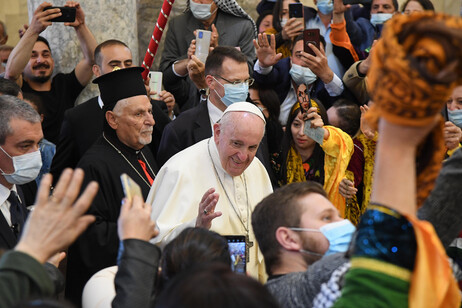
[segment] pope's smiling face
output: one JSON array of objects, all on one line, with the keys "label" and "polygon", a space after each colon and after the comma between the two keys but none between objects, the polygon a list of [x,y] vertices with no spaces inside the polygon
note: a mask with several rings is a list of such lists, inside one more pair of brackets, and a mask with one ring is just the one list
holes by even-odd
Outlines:
[{"label": "pope's smiling face", "polygon": [[261,118],[253,114],[244,112],[232,112],[229,119],[224,123],[218,123],[214,125],[214,138],[218,151],[222,167],[230,176],[238,176],[242,174],[251,163],[254,158],[259,145],[264,133],[264,123]]}]

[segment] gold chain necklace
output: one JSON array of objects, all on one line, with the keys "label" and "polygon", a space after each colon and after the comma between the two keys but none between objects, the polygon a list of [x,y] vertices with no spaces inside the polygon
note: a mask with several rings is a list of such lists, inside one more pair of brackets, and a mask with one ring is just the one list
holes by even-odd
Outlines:
[{"label": "gold chain necklace", "polygon": [[[146,184],[150,189],[151,186],[147,180],[143,177],[133,165],[119,149],[108,140],[105,136],[104,131],[103,133],[103,137],[107,143],[113,147],[116,151],[116,152],[122,156],[125,160],[138,175]],[[156,175],[155,173],[152,169],[149,163],[142,152],[140,150],[140,153],[148,166],[154,177],[155,179]]]}]

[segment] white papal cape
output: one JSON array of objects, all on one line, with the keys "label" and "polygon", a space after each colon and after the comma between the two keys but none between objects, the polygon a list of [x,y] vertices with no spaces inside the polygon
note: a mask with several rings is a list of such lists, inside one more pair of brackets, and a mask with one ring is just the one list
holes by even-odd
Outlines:
[{"label": "white papal cape", "polygon": [[[213,187],[219,195],[219,199],[214,211],[221,211],[222,215],[212,221],[211,230],[223,235],[246,235],[245,228],[249,227],[249,236],[254,245],[249,249],[250,256],[247,271],[254,277],[262,281],[266,275],[263,263],[263,257],[259,249],[252,230],[251,222],[247,220],[247,204],[246,195],[248,195],[250,208],[249,219],[255,206],[265,197],[272,192],[272,186],[266,169],[256,156],[253,161],[241,176],[233,177],[227,174],[221,165],[217,148],[213,137],[202,141],[178,153],[166,162],[157,175],[147,198],[146,202],[152,205],[152,218],[156,223],[160,231],[159,235],[150,241],[162,247],[173,239],[186,227],[194,227],[198,213],[198,209],[201,198],[208,189]],[[229,201],[215,173],[212,158],[226,191],[242,220],[243,225]]]}]

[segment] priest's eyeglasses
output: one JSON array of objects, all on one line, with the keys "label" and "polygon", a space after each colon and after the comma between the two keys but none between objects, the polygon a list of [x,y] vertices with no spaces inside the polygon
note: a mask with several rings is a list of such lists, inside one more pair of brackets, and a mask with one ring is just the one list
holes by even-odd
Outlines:
[{"label": "priest's eyeglasses", "polygon": [[231,81],[219,75],[214,75],[217,77],[221,79],[222,79],[230,84],[235,85],[239,85],[243,83],[247,84],[249,87],[252,86],[255,80],[253,78],[249,78],[243,81]]}]

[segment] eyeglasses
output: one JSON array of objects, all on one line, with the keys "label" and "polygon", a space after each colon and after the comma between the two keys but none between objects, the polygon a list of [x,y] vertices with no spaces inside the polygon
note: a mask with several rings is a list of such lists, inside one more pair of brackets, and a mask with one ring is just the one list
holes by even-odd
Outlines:
[{"label": "eyeglasses", "polygon": [[244,83],[248,85],[248,86],[252,86],[255,80],[253,78],[249,78],[243,81],[231,81],[219,75],[213,75],[219,78],[224,80],[230,84],[234,85],[238,85]]}]

